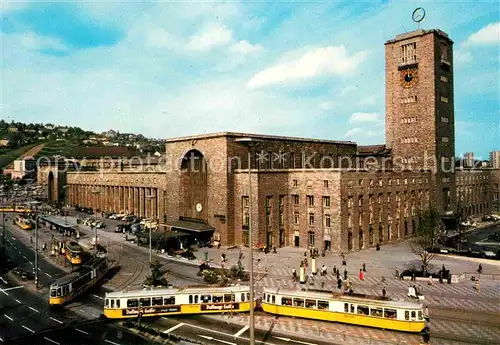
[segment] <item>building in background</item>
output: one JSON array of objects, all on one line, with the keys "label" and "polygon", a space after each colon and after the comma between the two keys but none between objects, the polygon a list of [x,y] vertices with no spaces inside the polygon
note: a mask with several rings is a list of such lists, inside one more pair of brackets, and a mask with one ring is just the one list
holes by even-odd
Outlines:
[{"label": "building in background", "polygon": [[497,169],[500,169],[500,150],[496,150],[489,153],[489,159],[490,167]]}]

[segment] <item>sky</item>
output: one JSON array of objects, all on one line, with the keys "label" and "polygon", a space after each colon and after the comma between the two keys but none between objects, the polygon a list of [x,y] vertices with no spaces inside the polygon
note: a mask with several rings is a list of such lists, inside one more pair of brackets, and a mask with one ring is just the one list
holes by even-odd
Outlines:
[{"label": "sky", "polygon": [[384,43],[398,34],[418,29],[410,14],[417,7],[425,7],[426,15],[419,27],[425,29],[438,28],[446,32],[454,42],[456,156],[472,151],[477,157],[486,159],[489,151],[500,148],[500,49],[500,17],[498,1],[323,1],[170,1],[57,1],[19,2],[1,0],[1,118],[8,121],[38,122],[77,126],[99,132],[111,129],[163,139],[182,136],[227,131],[352,141],[362,144],[384,144],[385,88]]}]

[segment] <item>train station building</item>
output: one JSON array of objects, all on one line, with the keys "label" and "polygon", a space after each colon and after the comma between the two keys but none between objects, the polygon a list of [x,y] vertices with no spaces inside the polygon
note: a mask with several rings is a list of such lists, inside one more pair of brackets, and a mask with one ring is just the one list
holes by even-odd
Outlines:
[{"label": "train station building", "polygon": [[110,212],[130,212],[142,217],[157,219],[161,225],[158,231],[181,230],[196,236],[209,233],[213,240],[225,246],[248,245],[248,230],[252,229],[255,246],[287,246],[324,248],[339,252],[359,250],[411,236],[418,224],[418,211],[432,206],[442,214],[445,224],[451,225],[460,207],[472,217],[479,217],[495,210],[498,204],[500,169],[455,168],[455,142],[453,44],[446,33],[439,30],[417,30],[397,36],[385,43],[386,101],[386,144],[361,146],[353,142],[227,132],[166,139],[166,155],[160,158],[110,157],[97,160],[95,171],[84,171],[77,165],[70,166],[52,161],[38,169],[38,181],[47,185],[50,200],[74,206],[83,206]]}]

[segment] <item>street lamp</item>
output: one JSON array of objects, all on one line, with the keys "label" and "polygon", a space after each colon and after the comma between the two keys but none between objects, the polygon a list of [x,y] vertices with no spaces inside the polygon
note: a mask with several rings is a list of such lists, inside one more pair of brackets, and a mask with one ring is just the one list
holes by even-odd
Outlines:
[{"label": "street lamp", "polygon": [[250,326],[249,330],[250,334],[250,345],[254,345],[255,341],[255,334],[254,330],[255,326],[254,313],[254,290],[253,267],[253,247],[252,224],[252,213],[251,172],[251,147],[255,146],[258,143],[263,141],[261,140],[247,137],[245,138],[236,139],[235,141],[244,145],[247,146],[248,152],[248,180],[249,208],[249,219],[248,232],[249,246],[250,248],[249,253],[249,257],[250,299],[250,321],[249,319]]},{"label": "street lamp", "polygon": [[[150,221],[148,224],[149,232],[149,262],[151,265],[152,259],[152,245],[151,220]],[[145,196],[146,199],[151,200],[157,197],[153,194],[151,194]]]},{"label": "street lamp", "polygon": [[[91,227],[92,229],[92,225],[95,229],[95,254],[96,256],[98,251],[97,244],[97,224],[95,224],[91,223]],[[91,190],[91,192],[92,194],[97,195],[100,193],[100,190],[96,189]],[[97,223],[97,213],[95,209],[94,210],[95,220]]]}]

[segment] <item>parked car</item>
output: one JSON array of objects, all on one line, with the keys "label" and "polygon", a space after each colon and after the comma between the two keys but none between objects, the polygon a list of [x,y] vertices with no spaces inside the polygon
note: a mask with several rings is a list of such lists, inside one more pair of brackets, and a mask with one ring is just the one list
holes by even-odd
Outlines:
[{"label": "parked car", "polygon": [[15,275],[24,281],[31,280],[35,279],[33,273],[27,271],[19,267],[17,267],[12,270],[12,271]]},{"label": "parked car", "polygon": [[97,221],[94,226],[99,229],[101,228],[105,228],[106,226],[106,224],[101,221]]}]

